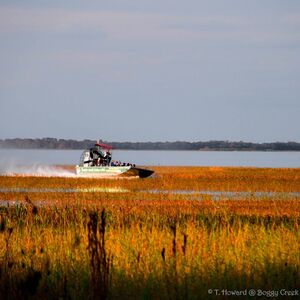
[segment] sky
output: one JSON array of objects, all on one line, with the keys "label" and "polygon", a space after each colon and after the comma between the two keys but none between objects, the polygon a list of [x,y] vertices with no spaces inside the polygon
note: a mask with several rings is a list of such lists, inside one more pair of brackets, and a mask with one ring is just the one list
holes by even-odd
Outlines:
[{"label": "sky", "polygon": [[148,0],[84,1],[0,0],[0,139],[11,138],[37,138],[50,137],[72,139],[102,139],[108,141],[197,141],[222,140],[259,142],[292,141],[300,142],[300,0],[278,0],[212,0],[208,1],[194,0],[181,1],[171,0],[152,1]]}]

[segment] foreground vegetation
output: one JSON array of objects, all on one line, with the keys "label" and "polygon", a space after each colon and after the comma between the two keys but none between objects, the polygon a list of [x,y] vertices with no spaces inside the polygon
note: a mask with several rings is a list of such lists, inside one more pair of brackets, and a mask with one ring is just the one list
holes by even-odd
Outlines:
[{"label": "foreground vegetation", "polygon": [[[0,299],[194,299],[223,298],[224,294],[217,296],[215,291],[230,290],[292,290],[299,289],[300,267],[300,203],[299,199],[300,185],[300,169],[209,168],[173,168],[161,167],[156,169],[156,177],[143,180],[137,179],[104,180],[68,178],[22,177],[0,177],[0,187],[8,189],[0,191],[0,199],[7,201],[0,209]],[[248,191],[247,197],[240,193],[239,198],[231,199],[230,194],[223,194],[216,202],[209,193],[195,199],[193,192],[201,190],[218,191]],[[262,195],[255,192],[274,192]],[[189,193],[175,193],[184,190]]]}]

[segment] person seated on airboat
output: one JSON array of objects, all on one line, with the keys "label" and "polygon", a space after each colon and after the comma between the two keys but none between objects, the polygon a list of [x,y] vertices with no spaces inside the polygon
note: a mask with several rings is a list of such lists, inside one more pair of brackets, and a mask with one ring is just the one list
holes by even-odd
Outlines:
[{"label": "person seated on airboat", "polygon": [[110,165],[112,156],[110,151],[111,147],[97,143],[94,147],[90,148],[90,156],[92,164],[92,166],[108,166]]}]

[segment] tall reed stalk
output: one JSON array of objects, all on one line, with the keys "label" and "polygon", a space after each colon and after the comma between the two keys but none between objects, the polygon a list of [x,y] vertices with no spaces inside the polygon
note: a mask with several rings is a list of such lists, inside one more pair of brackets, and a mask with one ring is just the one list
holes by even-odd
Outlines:
[{"label": "tall reed stalk", "polygon": [[109,294],[109,290],[111,278],[110,274],[112,266],[112,255],[108,254],[106,248],[105,240],[106,220],[106,214],[105,209],[103,209],[99,220],[98,212],[92,212],[89,214],[88,231],[88,250],[90,259],[91,277],[91,294],[93,299],[102,299],[100,300],[108,299]]}]

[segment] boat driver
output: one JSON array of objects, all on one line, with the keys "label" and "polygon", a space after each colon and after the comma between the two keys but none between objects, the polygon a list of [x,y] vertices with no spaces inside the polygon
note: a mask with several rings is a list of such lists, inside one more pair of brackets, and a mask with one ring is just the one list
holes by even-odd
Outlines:
[{"label": "boat driver", "polygon": [[97,147],[94,147],[90,149],[90,156],[92,160],[94,166],[99,166],[101,163],[101,159],[105,158],[104,157],[103,154],[99,151]]}]

